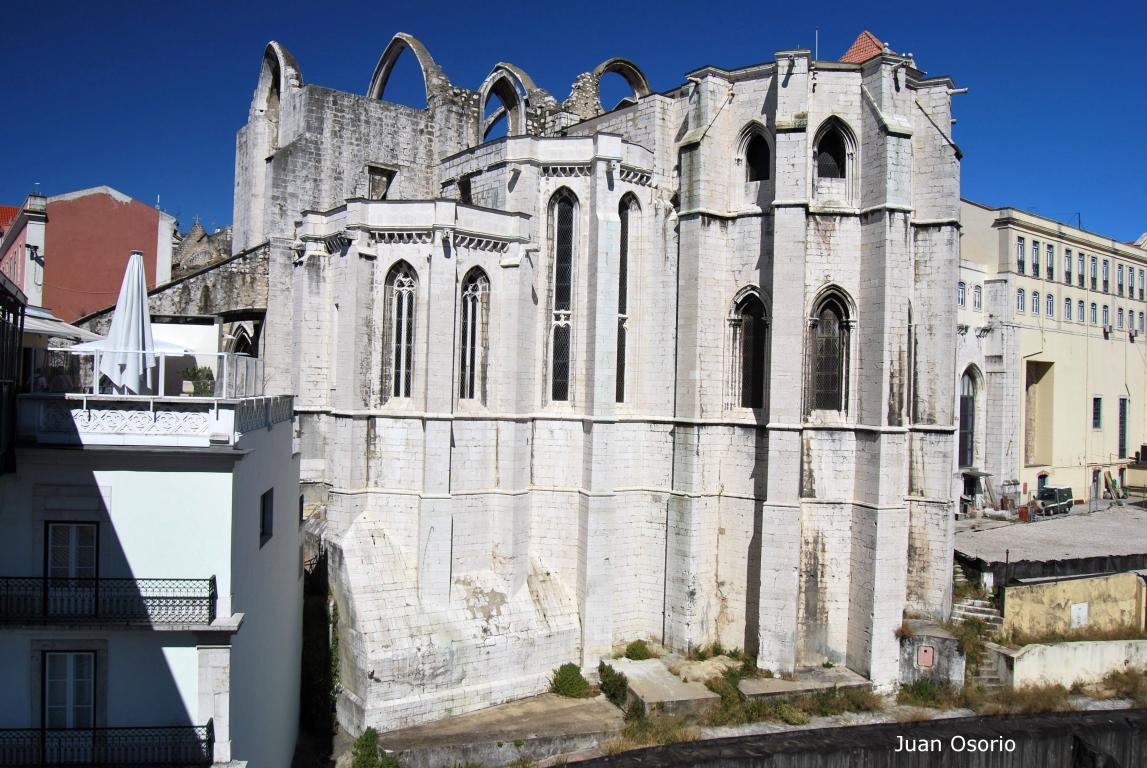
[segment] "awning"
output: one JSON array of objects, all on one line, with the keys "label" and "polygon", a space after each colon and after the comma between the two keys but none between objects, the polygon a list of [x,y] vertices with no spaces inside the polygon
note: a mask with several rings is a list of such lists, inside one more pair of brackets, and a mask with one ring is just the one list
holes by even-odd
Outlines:
[{"label": "awning", "polygon": [[988,473],[981,470],[975,469],[962,469],[960,473],[966,476],[981,478],[986,477],[992,477],[991,473]]},{"label": "awning", "polygon": [[98,340],[102,338],[97,334],[64,322],[55,317],[49,310],[39,307],[28,307],[24,323],[24,334],[35,334],[84,342]]}]

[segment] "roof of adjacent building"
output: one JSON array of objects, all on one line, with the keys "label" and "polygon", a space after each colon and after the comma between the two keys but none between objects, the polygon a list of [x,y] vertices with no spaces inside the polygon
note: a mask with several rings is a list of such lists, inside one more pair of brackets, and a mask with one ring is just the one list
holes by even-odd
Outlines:
[{"label": "roof of adjacent building", "polygon": [[1124,507],[1115,506],[1092,514],[1082,513],[1085,506],[1077,506],[1071,514],[1044,519],[1034,523],[1005,523],[987,520],[976,520],[973,528],[958,530],[955,536],[955,550],[963,555],[991,563],[1030,561],[1070,560],[1096,557],[1147,554],[1147,509],[1129,503]]},{"label": "roof of adjacent building", "polygon": [[17,206],[0,205],[0,234],[16,219],[22,209]]},{"label": "roof of adjacent building", "polygon": [[864,30],[856,39],[840,60],[842,62],[860,64],[884,52],[885,45],[868,30]]}]

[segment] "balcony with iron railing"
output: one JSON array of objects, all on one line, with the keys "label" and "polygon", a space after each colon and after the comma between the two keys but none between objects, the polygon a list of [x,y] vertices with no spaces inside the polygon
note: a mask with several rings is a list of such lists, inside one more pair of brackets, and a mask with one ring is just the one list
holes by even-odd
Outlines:
[{"label": "balcony with iron railing", "polygon": [[176,767],[209,766],[213,763],[214,741],[214,725],[209,721],[205,726],[179,726],[56,729],[43,728],[0,729],[0,765],[16,768],[38,768],[45,766],[99,768],[117,768],[121,766]]},{"label": "balcony with iron railing", "polygon": [[216,622],[218,594],[215,577],[200,579],[59,578],[47,577],[0,577],[0,625],[129,625],[174,628],[202,628]]},{"label": "balcony with iron railing", "polygon": [[262,361],[242,354],[224,353],[169,354],[165,353],[131,353],[151,358],[153,382],[144,394],[113,392],[107,378],[99,375],[101,357],[111,351],[72,352],[56,349],[62,364],[47,369],[36,391],[19,396],[16,437],[26,444],[132,445],[201,447],[234,445],[245,432],[268,427],[293,418],[293,399],[289,396],[263,396]]}]

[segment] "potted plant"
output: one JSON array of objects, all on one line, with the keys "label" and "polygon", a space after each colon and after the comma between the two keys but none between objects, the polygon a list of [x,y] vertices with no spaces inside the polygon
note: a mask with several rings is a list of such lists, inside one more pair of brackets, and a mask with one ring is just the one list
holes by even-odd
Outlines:
[{"label": "potted plant", "polygon": [[183,395],[205,396],[209,397],[214,394],[214,377],[213,370],[205,365],[200,367],[189,367],[183,371]]}]

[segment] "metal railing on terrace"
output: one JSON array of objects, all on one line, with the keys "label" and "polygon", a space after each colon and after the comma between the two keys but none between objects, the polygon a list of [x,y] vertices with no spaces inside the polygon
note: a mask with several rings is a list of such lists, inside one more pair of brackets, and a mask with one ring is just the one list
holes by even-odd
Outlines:
[{"label": "metal railing on terrace", "polygon": [[54,578],[49,577],[0,577],[0,624],[102,623],[107,624],[209,624],[216,619],[217,591],[215,578],[201,579]]},{"label": "metal railing on terrace", "polygon": [[213,723],[202,726],[134,727],[55,729],[0,729],[0,765],[21,768],[48,766],[90,766],[94,768],[117,768],[121,766],[154,766],[175,767],[208,766],[213,763],[214,741]]},{"label": "metal railing on terrace", "polygon": [[[162,398],[182,396],[221,399],[238,399],[261,396],[263,392],[263,365],[261,360],[240,353],[156,352],[122,352],[114,350],[73,351],[67,348],[53,348],[41,367],[41,374],[33,384],[33,392],[39,392]],[[106,356],[129,354],[140,357],[140,367],[150,369],[147,391],[127,394],[116,392],[106,376],[95,375]]]}]

